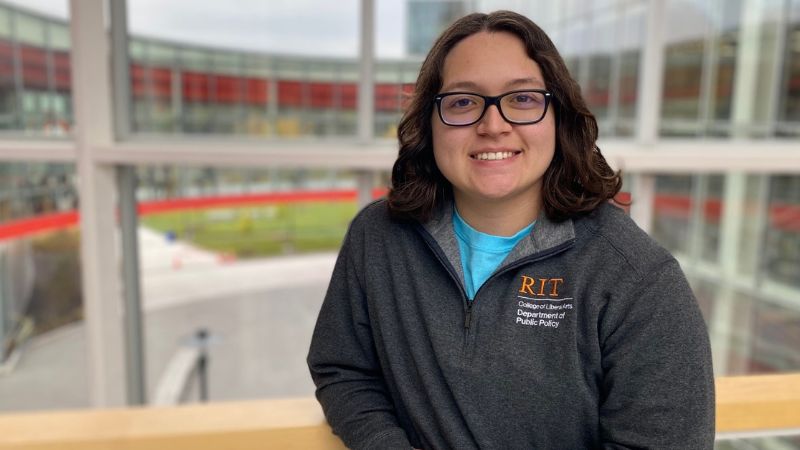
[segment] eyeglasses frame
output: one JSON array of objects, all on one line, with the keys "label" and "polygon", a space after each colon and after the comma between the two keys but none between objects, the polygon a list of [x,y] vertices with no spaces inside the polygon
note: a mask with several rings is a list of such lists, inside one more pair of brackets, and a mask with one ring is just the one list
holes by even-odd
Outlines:
[{"label": "eyeglasses frame", "polygon": [[[456,127],[470,126],[481,121],[490,106],[495,105],[502,118],[508,123],[518,125],[528,125],[535,124],[543,120],[547,113],[548,108],[553,98],[552,92],[542,89],[521,89],[506,92],[497,96],[487,96],[472,92],[458,91],[437,94],[434,98],[434,102],[437,108],[439,118],[443,124]],[[535,92],[545,95],[545,106],[541,118],[534,121],[514,121],[507,118],[504,113],[501,106],[500,101],[503,97],[513,94],[523,92]],[[473,122],[462,124],[456,124],[448,123],[444,118],[442,112],[441,103],[444,98],[453,95],[473,95],[484,99],[484,108],[479,117]]]}]

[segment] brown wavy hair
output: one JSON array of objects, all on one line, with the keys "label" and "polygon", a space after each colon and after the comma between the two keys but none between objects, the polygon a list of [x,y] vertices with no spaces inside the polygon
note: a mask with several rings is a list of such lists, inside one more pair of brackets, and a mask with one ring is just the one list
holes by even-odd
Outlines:
[{"label": "brown wavy hair", "polygon": [[431,117],[434,111],[434,97],[442,87],[441,72],[447,55],[457,43],[469,36],[483,31],[512,33],[523,42],[528,55],[540,66],[547,89],[552,93],[556,127],[556,146],[553,159],[543,176],[542,199],[544,212],[550,220],[560,221],[586,214],[618,193],[622,184],[621,174],[611,169],[596,144],[598,129],[596,119],[586,106],[579,86],[571,76],[557,49],[543,30],[525,16],[509,11],[499,11],[488,14],[476,13],[460,18],[440,35],[422,64],[409,105],[398,127],[399,153],[392,170],[392,185],[388,194],[388,207],[391,216],[398,220],[428,221],[441,202],[452,199],[452,187],[436,166],[433,154]]}]

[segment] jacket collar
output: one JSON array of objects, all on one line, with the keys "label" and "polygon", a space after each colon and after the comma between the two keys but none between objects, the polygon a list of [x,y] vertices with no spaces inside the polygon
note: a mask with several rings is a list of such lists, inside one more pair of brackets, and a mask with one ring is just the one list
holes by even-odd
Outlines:
[{"label": "jacket collar", "polygon": [[[573,220],[569,219],[559,222],[552,222],[542,211],[529,235],[521,240],[512,250],[501,264],[500,267],[510,264],[520,259],[547,251],[575,239],[575,228]],[[421,226],[429,234],[440,248],[453,268],[462,280],[464,279],[458,243],[453,227],[452,216],[454,207],[452,202],[447,202],[438,209],[431,220]]]}]

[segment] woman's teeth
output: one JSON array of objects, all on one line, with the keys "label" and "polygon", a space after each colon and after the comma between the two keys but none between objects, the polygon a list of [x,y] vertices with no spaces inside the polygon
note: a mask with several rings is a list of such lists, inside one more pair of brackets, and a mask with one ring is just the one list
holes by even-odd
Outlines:
[{"label": "woman's teeth", "polygon": [[475,159],[482,160],[500,160],[509,158],[513,156],[515,152],[488,152],[486,153],[480,153],[474,156]]}]

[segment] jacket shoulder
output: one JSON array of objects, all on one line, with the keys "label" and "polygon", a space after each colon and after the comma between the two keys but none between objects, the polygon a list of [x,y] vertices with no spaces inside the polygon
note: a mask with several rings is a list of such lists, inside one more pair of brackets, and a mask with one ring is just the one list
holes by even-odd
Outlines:
[{"label": "jacket shoulder", "polygon": [[362,229],[365,227],[370,227],[384,225],[388,225],[393,222],[389,215],[387,201],[384,199],[378,199],[366,205],[356,214],[351,223],[351,229]]},{"label": "jacket shoulder", "polygon": [[640,275],[644,275],[657,266],[675,259],[670,253],[636,224],[622,209],[609,203],[605,203],[597,208],[592,213],[578,221],[584,228],[583,232],[609,250],[630,269]]}]

